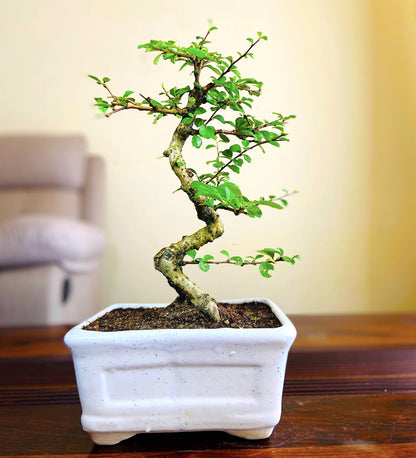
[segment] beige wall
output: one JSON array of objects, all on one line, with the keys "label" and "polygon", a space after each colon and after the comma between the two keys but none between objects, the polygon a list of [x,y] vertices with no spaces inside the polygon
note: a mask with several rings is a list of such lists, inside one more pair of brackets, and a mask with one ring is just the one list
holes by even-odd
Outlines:
[{"label": "beige wall", "polygon": [[[85,133],[92,152],[102,154],[108,166],[107,213],[106,225],[109,243],[104,265],[104,305],[114,302],[167,302],[175,297],[161,276],[153,270],[152,257],[159,248],[199,227],[191,207],[180,193],[172,194],[177,184],[165,161],[156,159],[167,145],[173,125],[168,119],[153,127],[150,117],[130,111],[105,120],[91,107],[93,97],[104,95],[85,74],[110,75],[115,91],[138,90],[144,94],[157,95],[161,82],[187,85],[187,73],[177,74],[171,64],[152,65],[153,55],[140,52],[135,47],[151,38],[172,39],[185,44],[206,30],[208,17],[221,29],[213,35],[214,45],[228,53],[245,46],[245,38],[261,29],[270,39],[257,50],[255,62],[244,62],[244,70],[265,82],[262,100],[256,103],[257,113],[265,116],[272,111],[298,115],[290,125],[291,143],[267,155],[256,154],[251,176],[244,172],[238,180],[249,196],[273,193],[284,187],[301,191],[284,212],[266,212],[260,221],[225,215],[226,235],[208,250],[214,254],[225,248],[234,254],[249,254],[264,246],[283,246],[289,254],[301,253],[302,259],[295,267],[282,265],[269,281],[250,268],[219,267],[206,274],[195,270],[190,274],[217,298],[259,296],[268,296],[290,313],[407,310],[415,306],[413,230],[415,226],[414,158],[415,76],[415,12],[412,0],[263,0],[250,7],[239,1],[209,1],[210,8],[198,9],[193,1],[183,0],[179,9],[171,1],[107,0],[3,0],[0,4],[2,26],[0,30],[1,86],[0,132]],[[203,152],[189,150],[191,163]]]}]

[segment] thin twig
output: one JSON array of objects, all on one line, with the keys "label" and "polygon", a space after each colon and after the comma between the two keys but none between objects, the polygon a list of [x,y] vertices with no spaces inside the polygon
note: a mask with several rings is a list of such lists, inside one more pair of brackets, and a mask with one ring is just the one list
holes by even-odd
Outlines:
[{"label": "thin twig", "polygon": [[219,105],[215,111],[214,111],[210,117],[205,123],[206,126],[214,117],[221,108],[226,105],[226,103],[222,103],[224,104]]},{"label": "thin twig", "polygon": [[169,94],[164,86],[163,82],[162,84],[162,88],[164,92],[164,93],[168,98],[168,99],[173,101],[174,100],[176,99]]},{"label": "thin twig", "polygon": [[260,40],[260,38],[258,38],[255,42],[254,41],[248,49],[247,49],[245,53],[240,56],[230,64],[228,68],[222,72],[218,79],[219,79],[227,74],[232,68],[238,62],[242,59],[247,56],[250,51]]},{"label": "thin twig", "polygon": [[108,91],[111,97],[113,97],[114,101],[117,101],[118,100],[117,96],[114,95],[109,88],[105,83],[103,83],[103,87]]},{"label": "thin twig", "polygon": [[[218,80],[227,74],[236,64],[238,62],[242,59],[247,56],[250,51],[260,40],[260,38],[259,38],[254,42],[253,42],[249,48],[240,56],[236,59],[219,75]],[[208,84],[202,89],[207,93],[210,89],[211,89],[216,86],[216,84],[212,82]]]},{"label": "thin twig", "polygon": [[247,151],[249,151],[254,148],[268,142],[269,141],[265,140],[261,142],[258,142],[250,147],[242,151],[237,155],[233,158],[228,161],[225,165],[218,169],[218,170],[214,175],[205,183],[208,184],[215,179],[216,179],[219,174],[226,168],[233,163],[234,160],[239,158],[244,155]]},{"label": "thin twig", "polygon": [[287,197],[289,197],[293,195],[297,194],[297,191],[292,191],[294,192],[288,193],[288,192],[281,196],[273,198],[274,199],[270,199],[270,201],[276,201],[284,199]]}]

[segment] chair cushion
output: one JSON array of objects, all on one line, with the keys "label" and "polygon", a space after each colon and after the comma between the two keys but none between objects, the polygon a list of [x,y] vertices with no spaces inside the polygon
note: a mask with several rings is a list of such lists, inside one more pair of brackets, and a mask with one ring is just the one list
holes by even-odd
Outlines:
[{"label": "chair cushion", "polygon": [[105,246],[105,237],[102,231],[96,227],[81,221],[58,217],[31,215],[26,215],[13,218],[0,223],[0,268],[27,265],[39,263],[56,263],[69,272],[85,272],[96,268]]}]

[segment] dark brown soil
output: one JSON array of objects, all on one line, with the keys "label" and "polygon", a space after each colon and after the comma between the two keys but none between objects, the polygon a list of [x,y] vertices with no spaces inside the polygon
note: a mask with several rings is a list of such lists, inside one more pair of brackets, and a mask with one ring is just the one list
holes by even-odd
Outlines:
[{"label": "dark brown soil", "polygon": [[176,329],[243,328],[276,328],[282,325],[266,304],[255,302],[236,305],[218,303],[222,320],[218,323],[211,320],[192,305],[181,303],[176,300],[167,307],[115,309],[85,326],[83,329],[95,331],[103,331],[107,332],[129,330]]}]

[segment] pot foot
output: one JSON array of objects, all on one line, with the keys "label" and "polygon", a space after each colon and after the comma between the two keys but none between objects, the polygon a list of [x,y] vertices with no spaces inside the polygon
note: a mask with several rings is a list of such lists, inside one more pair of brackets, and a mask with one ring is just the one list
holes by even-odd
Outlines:
[{"label": "pot foot", "polygon": [[242,430],[226,430],[225,432],[231,435],[241,438],[251,440],[257,440],[264,439],[268,438],[272,434],[274,427],[269,427],[271,428],[250,429]]},{"label": "pot foot", "polygon": [[133,432],[88,432],[93,442],[98,445],[114,445],[124,440],[134,436],[137,433]]}]

